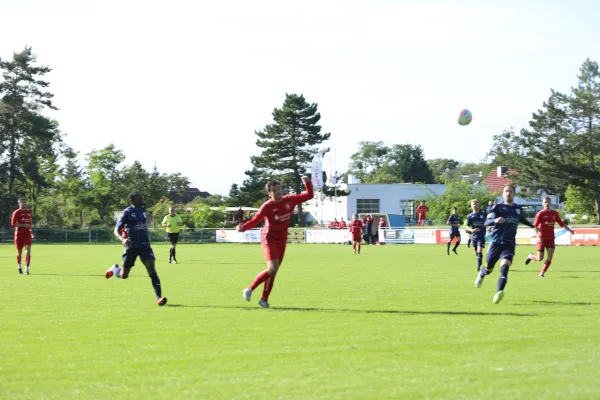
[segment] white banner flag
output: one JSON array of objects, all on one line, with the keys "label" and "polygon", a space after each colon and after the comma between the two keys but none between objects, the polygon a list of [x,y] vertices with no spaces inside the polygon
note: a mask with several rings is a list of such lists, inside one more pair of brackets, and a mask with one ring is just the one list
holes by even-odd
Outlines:
[{"label": "white banner flag", "polygon": [[328,152],[324,155],[323,160],[323,166],[327,179],[327,184],[330,185],[335,185],[336,181],[334,171],[334,162],[333,157],[331,152]]},{"label": "white banner flag", "polygon": [[315,156],[312,161],[312,168],[311,166],[312,178],[313,188],[317,190],[323,188],[323,180],[322,157],[322,153],[318,152]]}]

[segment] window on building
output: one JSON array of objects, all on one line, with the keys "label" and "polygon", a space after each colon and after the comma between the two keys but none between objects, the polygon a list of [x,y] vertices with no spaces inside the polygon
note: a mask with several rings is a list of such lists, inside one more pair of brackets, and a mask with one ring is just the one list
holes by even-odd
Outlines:
[{"label": "window on building", "polygon": [[415,215],[414,206],[414,202],[411,200],[401,200],[399,210],[400,208],[400,215],[402,215],[408,217],[414,217]]},{"label": "window on building", "polygon": [[361,214],[365,214],[380,213],[380,199],[357,199],[357,213]]},{"label": "window on building", "polygon": [[544,208],[540,205],[526,205],[522,207],[524,215],[528,220],[533,221],[535,217],[536,214]]}]

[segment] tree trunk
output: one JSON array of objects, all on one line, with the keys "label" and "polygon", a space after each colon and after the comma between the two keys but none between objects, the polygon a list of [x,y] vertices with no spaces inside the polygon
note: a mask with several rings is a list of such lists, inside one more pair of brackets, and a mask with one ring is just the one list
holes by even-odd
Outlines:
[{"label": "tree trunk", "polygon": [[11,135],[9,149],[9,184],[8,186],[9,196],[13,194],[15,180],[16,178],[16,158],[17,138],[15,133],[11,131]]}]

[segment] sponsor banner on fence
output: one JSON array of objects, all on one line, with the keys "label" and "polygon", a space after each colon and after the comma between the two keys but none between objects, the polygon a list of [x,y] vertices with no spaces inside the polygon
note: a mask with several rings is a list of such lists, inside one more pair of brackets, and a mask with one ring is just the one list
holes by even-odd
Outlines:
[{"label": "sponsor banner on fence", "polygon": [[419,244],[436,244],[437,242],[436,234],[436,230],[432,229],[414,229],[414,243]]},{"label": "sponsor banner on fence", "polygon": [[216,241],[224,243],[261,243],[261,230],[250,230],[243,232],[238,232],[235,230],[226,229],[216,230]]},{"label": "sponsor banner on fence", "polygon": [[411,244],[415,243],[414,232],[413,230],[399,229],[379,229],[378,234],[379,240],[387,244]]},{"label": "sponsor banner on fence", "polygon": [[[444,229],[446,230],[437,230],[436,233],[436,243],[439,244],[445,244],[449,242],[449,229]],[[464,229],[459,229],[459,230],[461,237],[461,241],[465,241],[469,239],[468,238]],[[457,238],[453,239],[453,243],[457,242]]]},{"label": "sponsor banner on fence", "polygon": [[347,229],[339,230],[332,229],[330,230],[306,230],[306,243],[343,243],[352,241],[351,233]]},{"label": "sponsor banner on fence", "polygon": [[[525,229],[518,229],[515,239],[516,239],[516,244],[520,244],[533,245],[537,244],[538,237],[533,229],[529,228]],[[555,231],[555,245],[570,245],[571,243],[569,232],[562,228],[556,228]],[[488,232],[486,235],[486,243],[489,243],[491,239],[491,234]]]},{"label": "sponsor banner on fence", "polygon": [[570,234],[570,241],[571,245],[591,245],[596,246],[600,245],[600,229],[586,228],[573,228],[575,234]]}]

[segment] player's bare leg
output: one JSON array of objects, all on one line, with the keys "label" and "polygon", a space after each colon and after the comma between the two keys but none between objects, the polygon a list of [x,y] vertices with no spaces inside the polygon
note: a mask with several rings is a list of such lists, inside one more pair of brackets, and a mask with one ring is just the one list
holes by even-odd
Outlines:
[{"label": "player's bare leg", "polygon": [[162,292],[161,283],[155,268],[155,259],[149,259],[142,262],[146,268],[149,277],[150,277],[155,293],[157,299],[157,303],[160,307],[167,303],[167,298],[162,296]]},{"label": "player's bare leg", "polygon": [[352,241],[353,254],[356,254],[356,241]]},{"label": "player's bare leg", "polygon": [[[543,265],[542,269],[540,273],[540,277],[544,278],[546,272],[550,266],[552,261],[555,249],[556,248],[547,248],[548,255],[546,260]],[[542,258],[543,260],[543,255]]]},{"label": "player's bare leg", "polygon": [[108,279],[115,275],[116,278],[123,279],[127,279],[131,270],[132,267],[121,267],[120,268],[118,264],[116,264],[111,267],[105,272],[105,278]]},{"label": "player's bare leg", "polygon": [[357,247],[357,251],[360,256],[361,248],[361,242],[359,241],[356,242]]},{"label": "player's bare leg", "polygon": [[[532,261],[534,261],[539,262],[544,260],[544,250],[538,250],[537,253],[537,255],[532,253],[529,254],[525,261],[526,266],[527,265]],[[550,252],[550,249],[548,249],[548,252]]]},{"label": "player's bare leg", "polygon": [[30,264],[31,254],[31,247],[30,245],[26,245],[25,248],[25,274],[28,275],[30,274],[29,268]]}]

